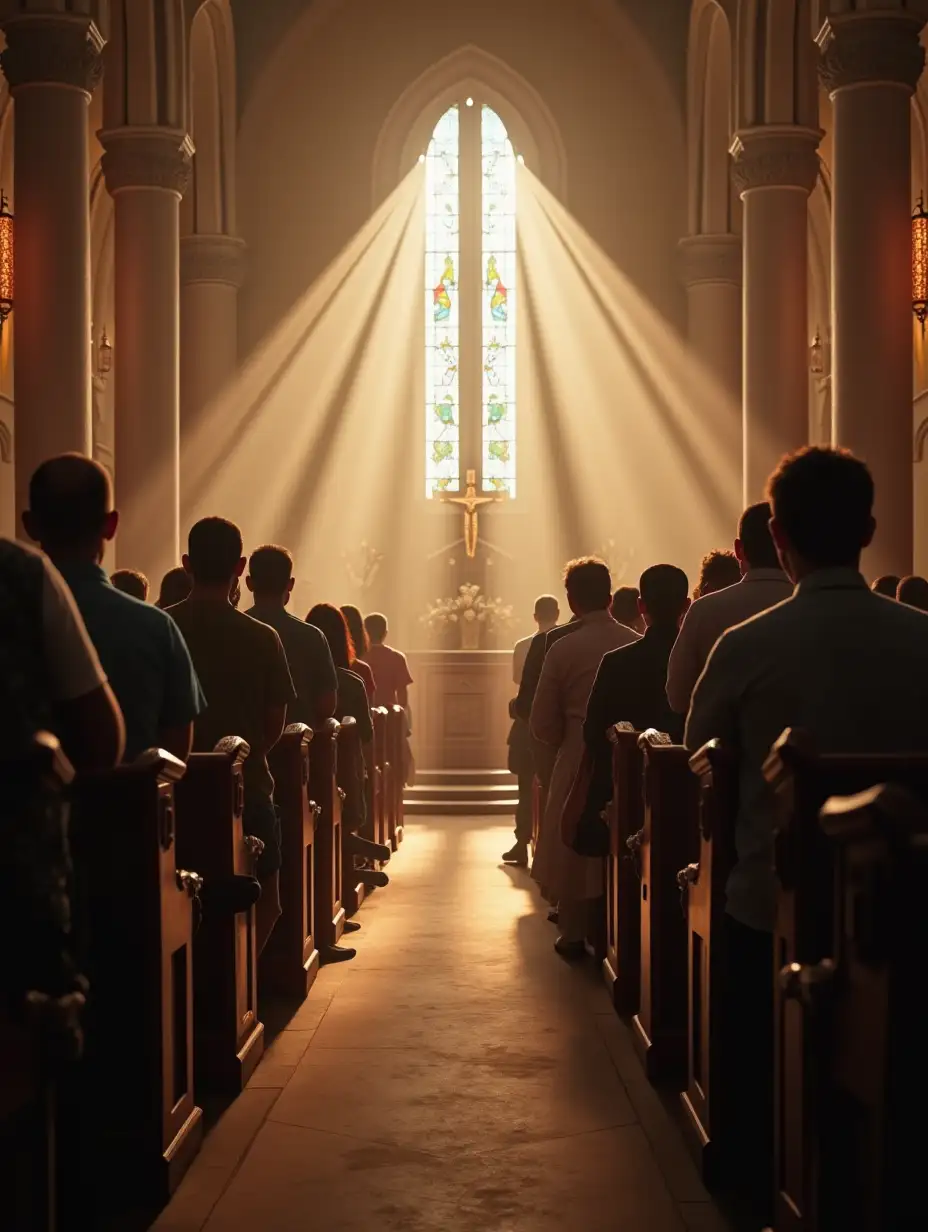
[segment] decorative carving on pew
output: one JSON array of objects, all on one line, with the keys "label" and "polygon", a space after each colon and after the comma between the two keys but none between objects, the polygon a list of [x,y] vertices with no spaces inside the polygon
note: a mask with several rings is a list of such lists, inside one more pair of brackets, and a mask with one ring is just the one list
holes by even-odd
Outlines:
[{"label": "decorative carving on pew", "polygon": [[641,897],[639,852],[641,827],[643,819],[642,783],[642,756],[639,746],[639,735],[630,723],[620,722],[609,729],[609,739],[613,749],[613,792],[608,814],[610,837],[610,853],[606,862],[606,953],[603,964],[603,973],[618,1013],[634,1015],[639,1007],[641,969],[640,964],[640,941]]}]

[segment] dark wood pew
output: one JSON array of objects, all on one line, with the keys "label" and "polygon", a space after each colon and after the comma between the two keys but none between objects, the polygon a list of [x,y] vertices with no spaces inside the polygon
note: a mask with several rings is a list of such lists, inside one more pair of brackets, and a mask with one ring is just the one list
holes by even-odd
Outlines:
[{"label": "dark wood pew", "polygon": [[175,793],[185,774],[184,764],[161,750],[151,750],[132,764],[75,783],[70,831],[79,915],[86,927],[86,959],[90,988],[84,1061],[69,1094],[69,1108],[63,1119],[73,1134],[67,1160],[62,1150],[62,1190],[73,1198],[76,1170],[85,1171],[78,1184],[106,1187],[86,1197],[108,1204],[110,1190],[138,1205],[160,1207],[173,1193],[200,1146],[203,1130],[202,1113],[194,1098],[193,965],[194,937],[201,881],[192,862],[181,859],[176,829]]},{"label": "dark wood pew", "polygon": [[781,976],[785,995],[800,1006],[814,1058],[815,1088],[806,1092],[814,1184],[804,1226],[816,1232],[845,1228],[861,1232],[895,1232],[924,1225],[925,1106],[928,1101],[928,1005],[923,986],[928,950],[928,899],[924,891],[928,867],[928,812],[923,802],[896,786],[880,786],[851,798],[832,798],[821,811],[820,825],[835,854],[834,900],[836,909],[831,957],[814,964],[792,964]]},{"label": "dark wood pew", "polygon": [[255,907],[240,912],[214,903],[213,893],[237,877],[252,877],[260,843],[243,831],[244,790],[242,765],[250,750],[247,742],[237,737],[226,737],[211,753],[190,755],[187,772],[176,788],[178,851],[182,865],[196,869],[204,877],[207,908],[194,943],[194,1057],[197,1088],[234,1092],[243,1089],[264,1051],[264,1027],[258,1017]]},{"label": "dark wood pew", "polygon": [[315,890],[314,899],[315,919],[314,934],[322,962],[326,962],[326,950],[337,944],[343,932],[346,915],[342,902],[342,866],[341,799],[336,780],[340,723],[330,718],[315,734],[310,771],[310,792],[319,808],[314,853]]},{"label": "dark wood pew", "polygon": [[391,846],[395,852],[404,839],[404,806],[403,801],[405,782],[406,759],[407,721],[404,709],[397,704],[388,709],[388,742],[389,758],[392,768],[392,779],[391,802],[392,811]]},{"label": "dark wood pew", "polygon": [[545,792],[537,775],[533,778],[532,787],[532,836],[531,840],[533,854],[537,852],[545,803]]},{"label": "dark wood pew", "polygon": [[386,707],[373,707],[372,712],[374,731],[374,764],[371,774],[371,786],[370,797],[373,809],[373,841],[391,847],[389,823],[388,794],[390,790],[390,769],[387,736],[388,713]]},{"label": "dark wood pew", "polygon": [[366,886],[356,875],[355,859],[348,849],[347,841],[350,835],[361,831],[364,813],[365,771],[363,752],[356,720],[350,716],[342,719],[338,742],[337,767],[336,779],[341,799],[341,817],[342,867],[341,899],[347,918],[356,914],[365,898]]},{"label": "dark wood pew", "polygon": [[269,766],[275,781],[275,800],[280,814],[282,859],[279,879],[281,914],[260,958],[259,973],[261,988],[278,996],[303,1000],[319,972],[319,955],[314,936],[314,841],[318,807],[309,795],[312,729],[302,723],[288,725],[280,740],[269,755]]},{"label": "dark wood pew", "polygon": [[639,735],[629,723],[618,723],[609,732],[613,749],[613,797],[609,808],[610,854],[606,863],[606,956],[603,963],[604,978],[611,992],[616,1010],[623,1015],[633,1015],[638,1012],[641,980],[641,886],[636,865],[628,846],[629,838],[639,833],[643,824],[643,802],[642,785],[643,759],[639,744]]},{"label": "dark wood pew", "polygon": [[[60,973],[45,972],[45,988],[32,987],[41,979],[48,954],[44,950],[32,959],[27,946],[9,947],[0,981],[0,1213],[2,1226],[27,1232],[55,1232],[57,1221],[55,1196],[55,1114],[59,1073],[76,1062],[80,1039],[83,993],[75,979],[71,988],[51,986]],[[62,977],[78,973],[73,954],[69,954],[64,922],[49,918],[56,906],[40,880],[47,871],[66,871],[65,837],[67,820],[65,792],[74,774],[56,739],[48,733],[38,733],[22,755],[4,752],[0,764],[0,923],[4,937],[13,937],[28,919],[35,929],[39,910],[51,926],[46,943],[61,955]],[[34,857],[33,838],[39,827],[47,826],[48,851],[43,854],[61,867],[48,869],[44,859],[37,869],[29,870]],[[39,890],[44,903],[36,901],[32,889]],[[56,1046],[62,1037],[67,1049]]]},{"label": "dark wood pew", "polygon": [[740,1077],[724,1041],[724,1012],[727,998],[737,995],[737,990],[727,985],[723,921],[726,885],[735,861],[735,831],[738,767],[736,758],[717,741],[710,742],[690,759],[690,766],[699,781],[699,863],[688,865],[679,875],[686,906],[688,941],[688,995],[687,1084],[682,1096],[686,1130],[705,1183],[712,1188],[721,1183],[726,1173],[726,1147],[738,1130],[726,1097]]},{"label": "dark wood pew", "polygon": [[[775,849],[778,884],[774,961],[777,971],[796,963],[811,968],[832,954],[834,912],[834,852],[819,824],[819,812],[829,797],[855,794],[881,783],[893,783],[913,791],[920,799],[928,799],[928,755],[888,754],[862,755],[816,754],[813,742],[802,732],[786,731],[774,746],[763,770],[777,797],[778,836]],[[780,981],[775,981],[774,1022],[774,1098],[776,1133],[776,1232],[809,1232],[815,1201],[814,1153],[808,1130],[812,1113],[806,1106],[806,1093],[815,1089],[816,1058],[806,1031],[808,1021],[798,1001]]]},{"label": "dark wood pew", "polygon": [[686,1070],[687,987],[686,966],[686,926],[676,874],[698,855],[697,783],[689,769],[689,755],[686,749],[672,744],[668,735],[650,729],[638,738],[643,760],[644,827],[628,840],[628,847],[640,862],[641,890],[641,973],[639,1009],[633,1020],[633,1036],[650,1080],[660,1083],[683,1080]]}]

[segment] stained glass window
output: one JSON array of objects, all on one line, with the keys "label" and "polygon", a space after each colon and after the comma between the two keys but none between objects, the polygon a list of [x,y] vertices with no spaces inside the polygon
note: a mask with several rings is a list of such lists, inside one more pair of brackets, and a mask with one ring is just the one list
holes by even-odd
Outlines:
[{"label": "stained glass window", "polygon": [[452,106],[441,118],[435,128],[425,159],[426,225],[426,494],[429,498],[437,491],[458,489],[460,478],[460,381],[459,376],[460,314],[458,288],[460,257],[460,130],[458,106]]},{"label": "stained glass window", "polygon": [[482,486],[485,491],[500,490],[515,496],[516,471],[515,306],[516,278],[516,157],[503,122],[493,109],[484,104],[481,115],[483,300],[482,315],[482,350],[483,372],[482,397]]}]

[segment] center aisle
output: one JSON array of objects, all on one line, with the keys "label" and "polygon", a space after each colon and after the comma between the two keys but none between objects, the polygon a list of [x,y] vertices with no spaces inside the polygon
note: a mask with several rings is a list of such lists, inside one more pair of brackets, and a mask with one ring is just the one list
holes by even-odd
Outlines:
[{"label": "center aisle", "polygon": [[552,950],[554,935],[528,874],[498,863],[513,836],[495,819],[444,818],[407,823],[407,837],[394,861],[390,887],[363,905],[355,961],[323,969],[309,997],[268,1052],[247,1090],[214,1129],[178,1194],[156,1224],[157,1232],[381,1232],[682,1232],[686,1228],[725,1232],[662,1105],[644,1078],[591,961],[586,971],[569,968]]}]

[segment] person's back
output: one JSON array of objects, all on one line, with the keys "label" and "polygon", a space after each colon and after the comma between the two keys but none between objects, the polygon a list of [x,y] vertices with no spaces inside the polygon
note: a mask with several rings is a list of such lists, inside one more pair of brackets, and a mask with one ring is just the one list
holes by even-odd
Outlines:
[{"label": "person's back", "polygon": [[408,707],[408,688],[413,681],[405,655],[385,644],[388,631],[386,618],[378,612],[365,617],[365,625],[370,641],[367,660],[373,672],[375,684],[374,705],[390,707],[397,704]]},{"label": "person's back", "polygon": [[924,612],[928,612],[928,580],[918,575],[911,575],[902,579],[899,583],[895,597],[899,602]]}]

